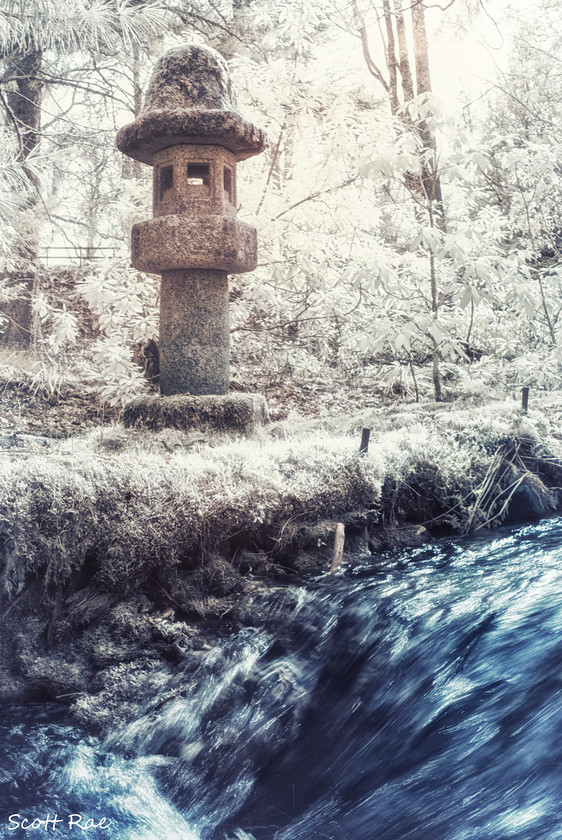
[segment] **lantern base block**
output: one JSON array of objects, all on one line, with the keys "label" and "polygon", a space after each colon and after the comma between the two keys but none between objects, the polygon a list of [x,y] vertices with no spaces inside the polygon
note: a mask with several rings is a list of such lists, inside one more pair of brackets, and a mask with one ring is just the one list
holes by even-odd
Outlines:
[{"label": "lantern base block", "polygon": [[140,397],[127,404],[124,409],[123,420],[125,427],[158,431],[168,427],[183,430],[199,429],[250,434],[267,421],[267,405],[263,396],[255,394],[202,395],[177,394],[163,397],[153,395]]}]

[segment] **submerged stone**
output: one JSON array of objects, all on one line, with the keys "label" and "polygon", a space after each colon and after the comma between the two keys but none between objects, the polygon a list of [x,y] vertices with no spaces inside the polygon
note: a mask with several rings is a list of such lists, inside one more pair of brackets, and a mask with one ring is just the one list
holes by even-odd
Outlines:
[{"label": "submerged stone", "polygon": [[504,523],[517,523],[537,519],[553,512],[556,508],[556,502],[551,493],[536,476],[528,476],[513,493],[510,499]]}]

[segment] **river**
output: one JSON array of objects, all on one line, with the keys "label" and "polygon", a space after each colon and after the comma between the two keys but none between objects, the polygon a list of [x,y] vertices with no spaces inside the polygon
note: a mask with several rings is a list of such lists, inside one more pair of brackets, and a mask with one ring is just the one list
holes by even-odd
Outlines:
[{"label": "river", "polygon": [[64,708],[47,705],[3,709],[0,727],[0,838],[84,837],[92,840],[370,840],[553,840],[562,836],[562,518],[552,518],[535,524],[497,531],[480,538],[451,541],[359,562],[354,568],[291,590],[293,608],[286,621],[300,621],[298,639],[289,646],[256,628],[243,628],[207,654],[198,670],[157,679],[143,715],[102,739],[75,725]]}]

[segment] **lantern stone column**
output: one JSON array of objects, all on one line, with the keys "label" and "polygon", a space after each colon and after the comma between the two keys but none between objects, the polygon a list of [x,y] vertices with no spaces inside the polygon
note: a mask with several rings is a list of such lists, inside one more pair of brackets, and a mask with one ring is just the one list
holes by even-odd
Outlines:
[{"label": "lantern stone column", "polygon": [[[215,50],[190,44],[170,51],[157,64],[146,95],[144,107],[135,121],[118,131],[117,146],[124,154],[153,166],[153,218],[133,226],[131,241],[132,265],[140,271],[161,274],[160,337],[160,396],[227,396],[229,377],[229,347],[228,274],[252,271],[257,264],[257,239],[255,229],[236,218],[237,206],[236,168],[239,161],[261,152],[265,145],[264,133],[238,114],[226,63]],[[212,414],[227,413],[225,400],[214,403]],[[239,394],[230,399],[241,403]],[[256,406],[255,395],[248,395]]]}]

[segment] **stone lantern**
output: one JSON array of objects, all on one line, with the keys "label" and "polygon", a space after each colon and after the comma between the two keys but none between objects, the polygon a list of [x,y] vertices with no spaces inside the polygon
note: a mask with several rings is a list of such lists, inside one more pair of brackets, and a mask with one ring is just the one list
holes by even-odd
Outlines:
[{"label": "stone lantern", "polygon": [[226,64],[216,50],[190,45],[170,50],[156,65],[143,108],[136,120],[119,131],[116,144],[122,153],[153,167],[153,218],[135,225],[132,230],[132,265],[140,271],[161,274],[160,317],[160,392],[163,398],[175,395],[227,395],[229,379],[229,342],[228,273],[242,273],[255,269],[257,260],[256,229],[237,219],[237,163],[264,150],[265,134],[238,114]]}]

